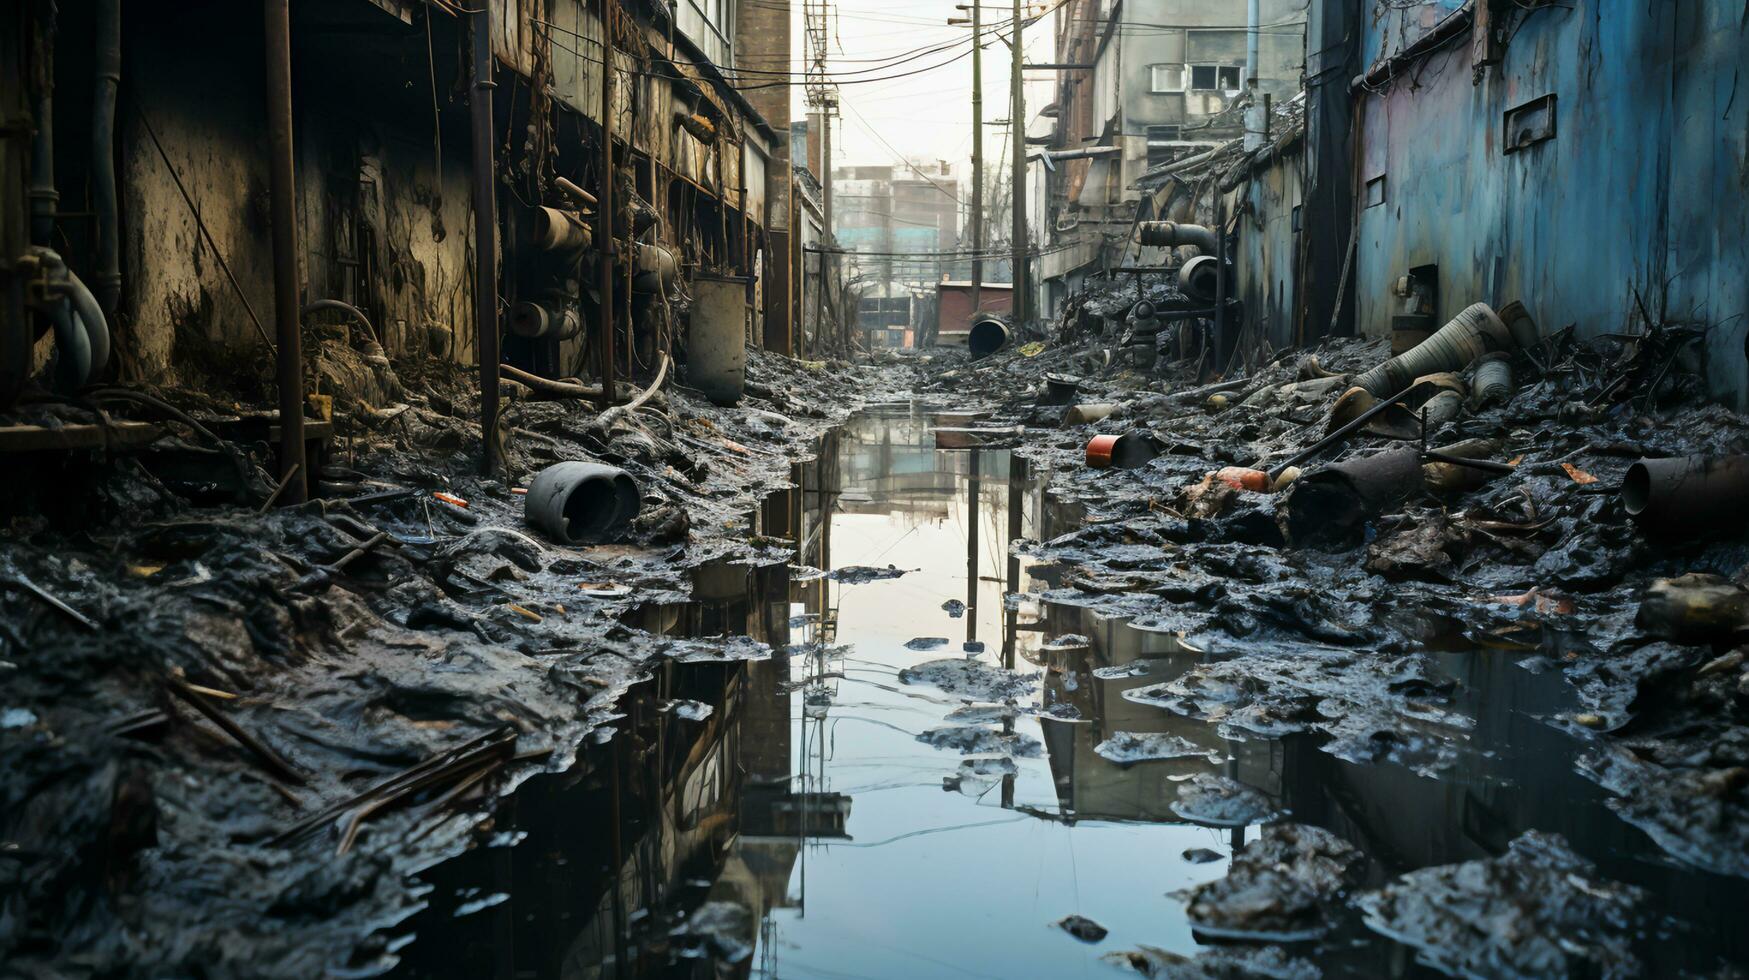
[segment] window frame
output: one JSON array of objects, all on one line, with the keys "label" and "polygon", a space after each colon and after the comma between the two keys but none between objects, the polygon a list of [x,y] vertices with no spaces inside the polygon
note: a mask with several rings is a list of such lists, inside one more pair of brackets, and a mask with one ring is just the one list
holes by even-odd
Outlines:
[{"label": "window frame", "polygon": [[[1150,87],[1150,92],[1154,94],[1181,94],[1188,90],[1188,66],[1182,63],[1163,62],[1149,65]],[[1160,75],[1161,71],[1176,72],[1177,80],[1176,87],[1163,87],[1160,83]]]}]

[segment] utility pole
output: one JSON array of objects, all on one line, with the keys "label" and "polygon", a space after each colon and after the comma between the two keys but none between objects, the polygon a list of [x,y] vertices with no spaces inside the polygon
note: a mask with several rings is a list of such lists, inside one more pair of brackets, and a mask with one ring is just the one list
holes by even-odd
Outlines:
[{"label": "utility pole", "polygon": [[1025,182],[1026,176],[1025,150],[1026,142],[1023,82],[1022,0],[1013,0],[1013,9],[1010,125],[1012,134],[1011,194],[1012,204],[1012,315],[1017,327],[1023,327],[1027,319],[1026,289],[1027,285],[1026,255],[1027,251]]},{"label": "utility pole", "polygon": [[969,220],[973,255],[971,263],[971,293],[973,314],[981,309],[981,289],[983,274],[982,252],[984,247],[983,198],[984,189],[983,154],[982,71],[981,67],[982,27],[981,12],[983,0],[976,0],[970,5],[973,36],[972,61],[973,80],[972,87],[972,165],[973,187]]}]

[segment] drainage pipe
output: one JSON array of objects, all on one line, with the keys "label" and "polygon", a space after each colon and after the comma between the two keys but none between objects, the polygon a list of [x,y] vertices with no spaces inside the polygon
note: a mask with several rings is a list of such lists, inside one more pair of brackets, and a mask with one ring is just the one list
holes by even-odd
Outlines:
[{"label": "drainage pipe", "polygon": [[474,283],[476,350],[479,372],[482,446],[481,472],[490,475],[496,468],[499,397],[499,327],[497,315],[497,231],[493,134],[493,62],[491,26],[494,15],[494,0],[474,0],[472,59],[473,88],[470,100],[472,150],[475,268]]},{"label": "drainage pipe", "polygon": [[66,272],[67,280],[65,286],[68,298],[84,335],[89,352],[89,367],[84,380],[90,382],[104,369],[110,356],[111,344],[107,318],[98,300],[74,272],[69,268]]},{"label": "drainage pipe", "polygon": [[1643,526],[1660,531],[1679,534],[1740,527],[1746,517],[1744,501],[1749,499],[1749,456],[1737,455],[1717,456],[1697,455],[1683,457],[1639,460],[1629,467],[1619,493],[1626,512]]},{"label": "drainage pipe", "polygon": [[591,462],[567,461],[548,467],[535,476],[525,497],[525,521],[558,542],[571,545],[599,543],[615,536],[636,517],[641,507],[641,492],[632,477],[620,468]]},{"label": "drainage pipe", "polygon": [[577,214],[555,208],[540,206],[535,209],[533,239],[533,245],[544,251],[576,251],[589,247],[593,237],[590,229]]},{"label": "drainage pipe", "polygon": [[1167,221],[1145,221],[1138,224],[1138,235],[1140,244],[1148,246],[1192,246],[1198,249],[1205,255],[1213,255],[1217,248],[1217,237],[1214,230],[1205,226]]},{"label": "drainage pipe", "polygon": [[55,342],[55,389],[62,394],[70,394],[83,386],[90,375],[91,353],[88,337],[72,307],[70,300],[62,299],[54,304],[50,316]]},{"label": "drainage pipe", "polygon": [[292,120],[291,67],[289,0],[265,0],[265,54],[270,176],[271,228],[277,345],[276,367],[280,432],[279,445],[279,475],[288,482],[281,498],[285,504],[298,504],[307,499],[303,411],[303,365],[298,293],[294,152]]},{"label": "drainage pipe", "polygon": [[[98,235],[97,269],[94,277],[95,295],[106,318],[112,319],[119,305],[121,288],[119,233],[115,161],[115,119],[121,68],[121,0],[98,0],[95,4],[96,36],[91,155],[92,196]],[[93,371],[101,371],[102,364],[94,356]]]},{"label": "drainage pipe", "polygon": [[968,333],[968,349],[971,356],[975,359],[991,355],[1005,346],[1010,336],[1009,326],[1000,319],[986,316],[973,322]]},{"label": "drainage pipe", "polygon": [[1376,366],[1358,377],[1354,384],[1376,395],[1401,389],[1414,379],[1430,374],[1463,370],[1482,356],[1495,351],[1511,351],[1514,345],[1508,328],[1487,304],[1477,303],[1468,307],[1417,346]]}]

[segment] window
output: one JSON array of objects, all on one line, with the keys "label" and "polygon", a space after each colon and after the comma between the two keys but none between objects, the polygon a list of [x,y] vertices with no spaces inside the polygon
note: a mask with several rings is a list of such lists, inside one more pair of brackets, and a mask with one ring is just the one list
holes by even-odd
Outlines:
[{"label": "window", "polygon": [[1190,89],[1194,91],[1219,91],[1231,93],[1238,91],[1242,87],[1243,67],[1236,65],[1191,65],[1190,70]]},{"label": "window", "polygon": [[1182,64],[1156,64],[1151,67],[1151,91],[1155,93],[1176,93],[1185,91],[1185,70]]},{"label": "window", "polygon": [[1385,203],[1386,176],[1382,174],[1365,181],[1365,188],[1364,207],[1369,208]]}]

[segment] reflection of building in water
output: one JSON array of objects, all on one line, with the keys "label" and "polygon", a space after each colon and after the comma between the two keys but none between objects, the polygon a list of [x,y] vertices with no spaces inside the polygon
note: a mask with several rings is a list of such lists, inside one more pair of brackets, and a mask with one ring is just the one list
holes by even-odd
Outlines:
[{"label": "reflection of building in water", "polygon": [[[1183,648],[1172,635],[1138,630],[1117,619],[1095,615],[1078,607],[1055,605],[1046,606],[1047,635],[1053,638],[1078,635],[1087,637],[1087,644],[1062,645],[1042,652],[1040,667],[1045,667],[1044,702],[1073,706],[1079,721],[1043,720],[1044,740],[1063,813],[1076,818],[1181,822],[1171,808],[1184,778],[1200,771],[1223,774],[1280,798],[1283,749],[1271,741],[1227,742],[1217,737],[1211,725],[1121,697],[1124,690],[1168,681],[1184,673],[1199,655]],[[1095,752],[1095,746],[1118,733],[1169,733],[1220,757],[1221,762],[1205,757],[1149,761],[1123,766]],[[1126,667],[1147,673],[1103,680],[1093,676],[1093,669]]]}]

